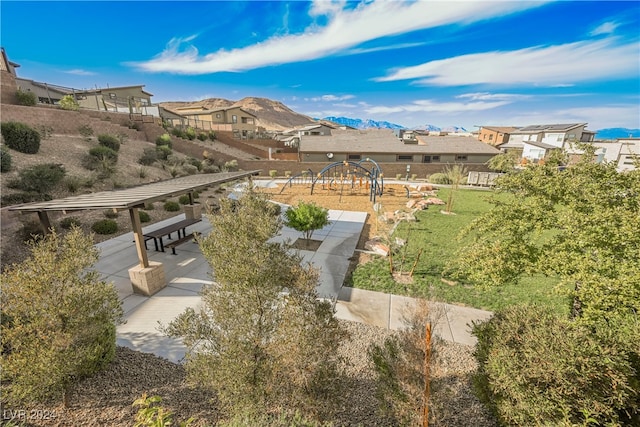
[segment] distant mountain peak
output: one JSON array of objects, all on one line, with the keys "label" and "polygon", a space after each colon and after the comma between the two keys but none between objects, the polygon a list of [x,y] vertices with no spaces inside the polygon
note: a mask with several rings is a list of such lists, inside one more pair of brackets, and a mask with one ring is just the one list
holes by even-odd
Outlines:
[{"label": "distant mountain peak", "polygon": [[355,118],[328,116],[318,120],[323,120],[358,129],[370,129],[374,128],[381,129],[405,129],[405,127],[401,125],[396,124],[385,121],[377,121],[370,119],[363,120]]},{"label": "distant mountain peak", "polygon": [[608,128],[602,129],[596,131],[595,139],[602,140],[610,140],[624,138],[640,138],[640,129],[618,128]]}]

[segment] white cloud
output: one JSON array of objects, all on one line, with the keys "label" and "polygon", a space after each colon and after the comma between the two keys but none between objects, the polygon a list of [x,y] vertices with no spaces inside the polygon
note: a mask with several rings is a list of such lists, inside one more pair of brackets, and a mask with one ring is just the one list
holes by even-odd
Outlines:
[{"label": "white cloud", "polygon": [[526,99],[531,97],[528,95],[513,94],[495,93],[482,92],[480,93],[469,93],[463,94],[456,96],[456,98],[467,99],[474,101],[485,101],[489,100],[494,101],[498,100],[501,101],[512,101]]},{"label": "white cloud", "polygon": [[321,102],[335,102],[347,100],[355,98],[355,96],[353,95],[343,95],[339,96],[328,94],[327,95],[323,95],[319,97],[316,97],[308,98],[305,100],[317,102],[323,101]]},{"label": "white cloud", "polygon": [[96,75],[96,73],[81,69],[72,69],[70,70],[64,71],[64,73],[75,75],[84,76],[91,76]]},{"label": "white cloud", "polygon": [[338,53],[372,40],[452,23],[464,24],[502,16],[544,4],[544,2],[520,2],[510,1],[488,2],[428,2],[424,1],[406,2],[380,0],[360,3],[355,9],[347,9],[344,2],[330,2],[319,0],[314,3],[310,11],[311,16],[326,17],[327,26],[311,25],[304,33],[272,37],[262,42],[247,47],[228,50],[222,49],[202,56],[193,44],[194,36],[172,39],[167,45],[165,50],[149,61],[127,64],[141,70],[152,72],[168,72],[180,74],[204,74],[220,72],[236,72],[273,65],[311,60]]},{"label": "white cloud", "polygon": [[605,34],[612,34],[620,24],[616,22],[605,22],[597,27],[589,33],[591,36],[595,36]]},{"label": "white cloud", "polygon": [[636,42],[622,45],[614,45],[615,38],[596,41],[585,41],[546,47],[536,47],[504,52],[499,51],[464,55],[452,58],[427,62],[420,65],[398,69],[387,76],[376,79],[378,81],[417,80],[417,84],[441,86],[454,86],[478,84],[552,86],[565,85],[573,82],[595,80],[603,78],[637,76],[639,71],[638,57],[640,53],[640,44]]},{"label": "white cloud", "polygon": [[370,107],[365,110],[368,114],[389,114],[422,112],[427,113],[457,113],[483,111],[493,109],[511,103],[505,100],[488,102],[483,101],[473,102],[435,102],[428,100],[416,100],[409,104],[393,106],[374,106]]}]

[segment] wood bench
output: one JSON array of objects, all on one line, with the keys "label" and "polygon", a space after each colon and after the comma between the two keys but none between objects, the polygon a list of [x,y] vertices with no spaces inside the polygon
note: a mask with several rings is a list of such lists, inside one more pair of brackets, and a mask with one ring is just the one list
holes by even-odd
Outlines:
[{"label": "wood bench", "polygon": [[173,255],[177,255],[175,248],[180,245],[189,241],[193,241],[195,237],[194,233],[190,233],[190,234],[166,244],[165,247],[171,249]]},{"label": "wood bench", "polygon": [[164,252],[164,248],[163,237],[166,236],[170,239],[172,233],[178,233],[178,240],[180,240],[182,233],[182,238],[186,238],[186,227],[202,221],[200,217],[195,219],[188,219],[182,220],[156,230],[151,231],[143,234],[145,246],[148,240],[153,239],[154,241],[156,251]]}]

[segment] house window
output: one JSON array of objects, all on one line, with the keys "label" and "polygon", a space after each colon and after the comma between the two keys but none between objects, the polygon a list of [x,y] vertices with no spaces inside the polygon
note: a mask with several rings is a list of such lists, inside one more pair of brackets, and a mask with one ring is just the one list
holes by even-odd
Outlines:
[{"label": "house window", "polygon": [[407,161],[412,162],[413,160],[413,156],[411,155],[397,155],[396,161],[400,161],[405,162]]},{"label": "house window", "polygon": [[467,155],[456,155],[455,160],[458,161],[467,161]]},{"label": "house window", "polygon": [[436,162],[440,162],[440,156],[438,155],[424,155],[423,158],[423,163],[429,163]]},{"label": "house window", "polygon": [[493,136],[495,135],[491,134],[489,136],[489,141],[492,141],[493,140]]},{"label": "house window", "polygon": [[232,115],[232,123],[235,123],[233,124],[237,123],[237,115]]},{"label": "house window", "polygon": [[361,160],[361,155],[359,154],[348,154],[347,158],[349,161],[354,160]]}]

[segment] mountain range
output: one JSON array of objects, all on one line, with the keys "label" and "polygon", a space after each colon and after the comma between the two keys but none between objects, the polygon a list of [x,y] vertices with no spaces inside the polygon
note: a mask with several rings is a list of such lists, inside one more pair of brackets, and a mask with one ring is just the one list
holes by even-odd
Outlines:
[{"label": "mountain range", "polygon": [[[201,106],[207,109],[217,109],[235,107],[239,107],[257,116],[257,125],[261,126],[268,130],[280,131],[299,126],[303,126],[316,123],[320,121],[326,121],[358,129],[408,129],[404,126],[386,121],[378,121],[367,119],[328,116],[321,119],[315,118],[295,112],[281,102],[259,97],[246,97],[237,101],[233,101],[221,98],[210,98],[198,101],[188,102],[160,102],[159,105],[170,110],[174,108],[190,106],[192,107]],[[640,137],[640,129],[616,128],[597,129],[595,139],[604,140],[632,137],[636,138]],[[464,127],[456,126],[440,127],[430,124],[427,124],[409,128],[415,130],[458,132],[468,132]]]}]

